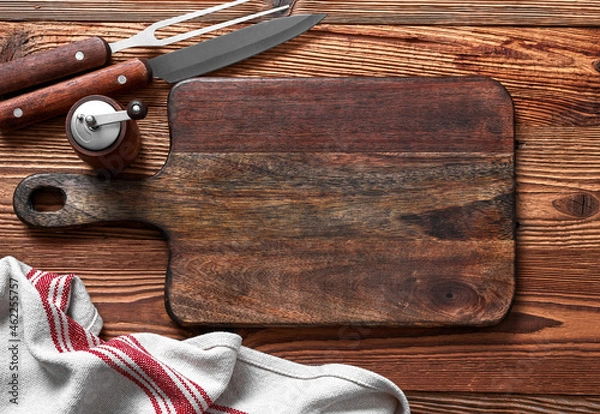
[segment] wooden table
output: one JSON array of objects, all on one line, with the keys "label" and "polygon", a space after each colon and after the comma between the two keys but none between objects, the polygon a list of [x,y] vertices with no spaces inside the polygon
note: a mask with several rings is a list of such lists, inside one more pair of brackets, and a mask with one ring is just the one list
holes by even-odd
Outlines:
[{"label": "wooden table", "polygon": [[[390,329],[356,326],[316,329],[240,329],[246,346],[305,364],[347,363],[373,370],[395,381],[407,394],[414,413],[549,412],[600,413],[600,225],[598,221],[600,187],[600,6],[597,1],[423,1],[297,0],[291,13],[326,12],[326,21],[308,33],[266,53],[213,74],[225,77],[371,76],[489,76],[505,85],[515,102],[517,147],[518,289],[513,311],[502,324],[487,329]],[[22,179],[35,172],[92,172],[74,153],[67,142],[62,118],[0,137],[0,256],[11,255],[40,269],[81,275],[105,321],[104,338],[135,332],[153,332],[180,339],[203,332],[180,329],[168,319],[163,303],[164,274],[167,262],[167,244],[156,230],[142,227],[99,226],[72,231],[51,232],[26,228],[12,212],[12,191]],[[0,1],[0,62],[92,35],[100,35],[111,41],[127,37],[153,21],[220,3],[205,0],[170,2],[128,0],[82,2],[78,0],[46,1]],[[127,173],[149,175],[159,170],[167,155],[169,139],[166,108],[169,85],[159,81],[138,93],[117,98],[124,104],[137,97],[150,105],[150,115],[139,123],[143,138],[141,155]],[[171,30],[178,32],[287,1],[256,1]],[[113,61],[157,53],[146,48],[120,52]]]}]

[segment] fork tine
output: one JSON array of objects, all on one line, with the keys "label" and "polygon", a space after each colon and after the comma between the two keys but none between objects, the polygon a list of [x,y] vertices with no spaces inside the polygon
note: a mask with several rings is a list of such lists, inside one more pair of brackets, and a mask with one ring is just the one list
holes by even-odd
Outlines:
[{"label": "fork tine", "polygon": [[210,32],[224,28],[250,20],[281,11],[288,9],[288,5],[287,5],[259,12],[249,15],[212,25],[205,28],[195,30],[160,40],[161,46],[184,40]]},{"label": "fork tine", "polygon": [[176,24],[199,17],[219,11],[239,5],[250,1],[252,0],[237,0],[200,10],[192,12],[166,19],[156,22],[144,30],[147,30],[153,32],[159,29],[172,25]]},{"label": "fork tine", "polygon": [[287,9],[288,5],[256,13],[213,25],[203,29],[196,30],[162,39],[156,38],[155,32],[160,29],[186,21],[245,3],[252,0],[236,0],[230,2],[166,19],[156,22],[145,29],[129,38],[109,44],[112,53],[128,48],[151,46],[163,46],[216,30],[259,17]]}]

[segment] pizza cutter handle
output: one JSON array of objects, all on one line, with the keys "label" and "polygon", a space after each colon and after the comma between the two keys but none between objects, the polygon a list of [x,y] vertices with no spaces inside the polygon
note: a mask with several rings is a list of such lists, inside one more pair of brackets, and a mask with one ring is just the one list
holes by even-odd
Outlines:
[{"label": "pizza cutter handle", "polygon": [[[145,193],[143,181],[110,180],[81,174],[56,174],[51,173],[32,175],[23,180],[16,188],[13,197],[13,208],[20,220],[33,227],[42,228],[57,228],[72,227],[102,222],[141,221],[148,221],[143,212],[148,210],[137,204],[138,202],[151,203],[151,198]],[[42,193],[58,195],[59,201],[42,209],[35,203]]]}]

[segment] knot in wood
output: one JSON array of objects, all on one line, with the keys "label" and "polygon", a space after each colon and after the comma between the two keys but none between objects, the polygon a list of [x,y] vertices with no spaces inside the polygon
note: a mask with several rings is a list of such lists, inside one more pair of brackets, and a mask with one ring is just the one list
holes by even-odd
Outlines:
[{"label": "knot in wood", "polygon": [[17,30],[4,40],[0,44],[0,62],[8,62],[24,56],[25,45],[29,42],[30,34],[26,32],[21,30]]},{"label": "knot in wood", "polygon": [[431,303],[437,311],[452,315],[457,319],[465,315],[480,314],[484,308],[484,299],[473,286],[464,281],[458,280],[440,280],[433,284],[430,288],[428,296]]},{"label": "knot in wood", "polygon": [[558,211],[576,218],[587,218],[597,214],[600,208],[600,202],[595,196],[589,193],[579,192],[554,200],[552,204]]}]

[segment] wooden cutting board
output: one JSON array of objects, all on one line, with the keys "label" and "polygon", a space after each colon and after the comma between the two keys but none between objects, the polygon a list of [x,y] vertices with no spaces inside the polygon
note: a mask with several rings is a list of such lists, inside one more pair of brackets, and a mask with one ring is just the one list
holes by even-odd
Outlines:
[{"label": "wooden cutting board", "polygon": [[[37,227],[60,227],[110,221],[139,221],[153,224],[164,231],[170,250],[165,299],[170,316],[183,325],[239,326],[292,325],[485,326],[499,322],[509,312],[515,289],[514,146],[513,104],[509,95],[499,83],[483,78],[409,79],[387,78],[220,79],[203,77],[176,85],[169,100],[172,147],[167,163],[157,175],[140,181],[102,180],[83,175],[42,174],[28,177],[15,189],[14,210],[23,221]],[[37,212],[30,201],[34,190],[47,187],[60,189],[66,196],[65,206],[57,212]]]}]

